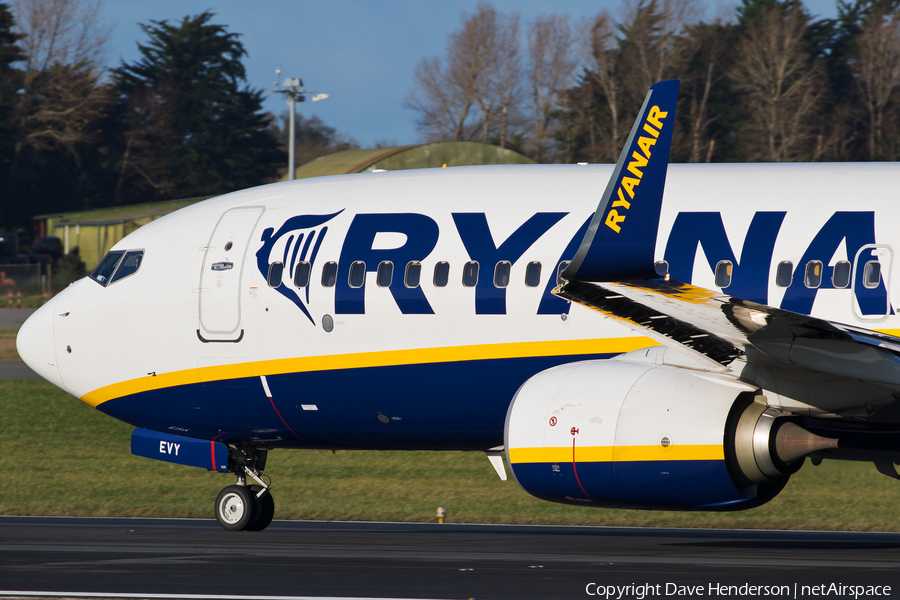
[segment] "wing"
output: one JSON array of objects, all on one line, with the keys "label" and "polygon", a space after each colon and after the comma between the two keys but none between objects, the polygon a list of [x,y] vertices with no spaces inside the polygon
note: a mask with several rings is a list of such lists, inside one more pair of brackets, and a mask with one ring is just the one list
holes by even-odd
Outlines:
[{"label": "wing", "polygon": [[566,281],[555,289],[554,294],[617,319],[658,341],[688,354],[712,370],[723,371],[734,361],[746,356],[751,360],[775,361],[834,376],[864,381],[900,392],[900,338],[756,303],[673,280],[653,260],[667,171],[678,86],[677,80],[655,84],[650,90],[579,250],[562,276]]},{"label": "wing", "polygon": [[832,375],[864,381],[900,392],[900,338],[820,319],[736,298],[673,280],[667,281],[638,280],[625,282],[592,282],[568,281],[554,290],[557,295],[625,322],[663,344],[673,346],[706,364],[710,370],[721,370],[753,348],[773,360]]}]

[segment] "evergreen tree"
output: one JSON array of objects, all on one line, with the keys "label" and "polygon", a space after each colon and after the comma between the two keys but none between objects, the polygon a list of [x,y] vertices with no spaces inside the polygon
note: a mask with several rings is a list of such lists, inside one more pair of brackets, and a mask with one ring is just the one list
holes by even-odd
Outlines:
[{"label": "evergreen tree", "polygon": [[237,34],[228,32],[225,26],[212,24],[214,13],[206,12],[174,24],[162,20],[140,25],[150,40],[138,47],[143,58],[132,64],[124,63],[112,73],[120,98],[117,116],[121,133],[115,202],[147,201],[155,198],[200,196],[228,192],[264,183],[273,177],[285,157],[268,131],[271,118],[262,112],[262,92],[245,86],[246,74],[241,59],[247,54]]},{"label": "evergreen tree", "polygon": [[[19,98],[19,91],[22,86],[22,72],[13,67],[13,63],[20,61],[24,58],[18,43],[22,36],[14,32],[15,21],[8,4],[0,2],[0,181],[10,182],[11,167],[15,151],[16,137],[15,108]],[[0,186],[0,220],[3,220],[11,205],[9,185]]]}]

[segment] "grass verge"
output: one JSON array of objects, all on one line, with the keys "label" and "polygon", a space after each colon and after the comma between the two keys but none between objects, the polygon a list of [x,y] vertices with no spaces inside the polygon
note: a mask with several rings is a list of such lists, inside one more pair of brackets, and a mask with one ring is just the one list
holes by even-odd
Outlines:
[{"label": "grass verge", "polygon": [[17,308],[38,308],[48,301],[44,298],[42,294],[23,295],[20,302],[14,295],[13,303],[10,307],[8,303],[8,297],[5,292],[0,295],[0,309],[5,309],[14,310]]},{"label": "grass verge", "polygon": [[0,329],[0,361],[16,361],[21,360],[16,349],[16,339],[18,330],[12,329]]},{"label": "grass verge", "polygon": [[[449,452],[370,452],[272,451],[266,473],[273,477],[277,519],[433,521],[437,506],[446,506],[450,522],[693,527],[715,527],[880,531],[900,531],[895,511],[898,483],[877,473],[873,465],[827,461],[821,467],[804,466],[778,498],[760,508],[737,513],[680,513],[614,510],[572,507],[540,501],[526,494],[514,480],[500,481],[482,453]],[[18,484],[5,486],[0,496],[0,515],[44,515],[190,517],[211,518],[214,499],[221,488],[233,482],[232,476],[130,456],[129,451],[131,427],[100,413],[43,381],[0,380],[0,455]]]}]

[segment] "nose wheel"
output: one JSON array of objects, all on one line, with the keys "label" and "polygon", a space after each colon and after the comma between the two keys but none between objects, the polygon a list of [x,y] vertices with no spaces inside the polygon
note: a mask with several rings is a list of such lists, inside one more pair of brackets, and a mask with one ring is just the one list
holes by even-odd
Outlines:
[{"label": "nose wheel", "polygon": [[265,492],[261,497],[257,495],[264,489],[260,486],[250,486],[250,489],[259,504],[259,511],[255,519],[251,520],[245,528],[246,531],[262,531],[273,521],[275,507],[273,498],[270,490],[265,490]]},{"label": "nose wheel", "polygon": [[255,513],[259,513],[260,503],[253,493],[246,486],[236,485],[229,485],[218,494],[216,501],[215,512],[217,520],[224,529],[231,531],[240,531],[246,529],[253,519]]},{"label": "nose wheel", "polygon": [[[260,461],[255,452],[249,454],[248,459],[234,469],[238,479],[237,484],[227,486],[218,494],[215,504],[215,516],[220,526],[229,531],[262,531],[270,524],[274,516],[274,502],[270,487],[255,468],[258,462],[264,464],[265,458]],[[247,476],[261,484],[246,486]]]}]

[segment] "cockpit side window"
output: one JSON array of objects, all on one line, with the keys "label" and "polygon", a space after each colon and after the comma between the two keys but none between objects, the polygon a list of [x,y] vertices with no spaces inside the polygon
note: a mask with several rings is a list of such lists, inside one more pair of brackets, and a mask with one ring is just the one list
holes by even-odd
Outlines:
[{"label": "cockpit side window", "polygon": [[114,251],[107,254],[89,276],[89,277],[105,287],[109,284],[118,266],[126,252],[118,251]]},{"label": "cockpit side window", "polygon": [[115,282],[132,275],[138,271],[142,262],[143,256],[143,251],[128,251],[125,255],[114,275],[111,282]]}]

